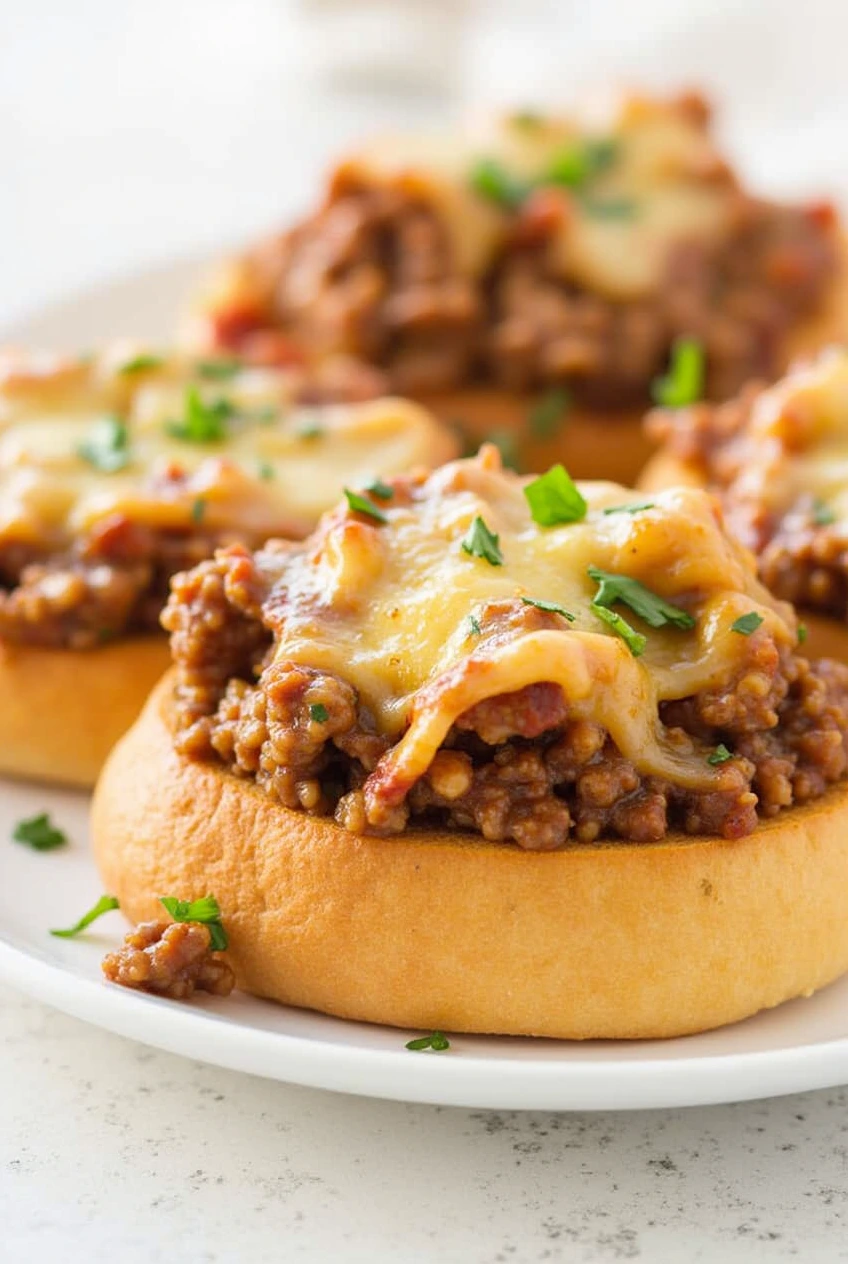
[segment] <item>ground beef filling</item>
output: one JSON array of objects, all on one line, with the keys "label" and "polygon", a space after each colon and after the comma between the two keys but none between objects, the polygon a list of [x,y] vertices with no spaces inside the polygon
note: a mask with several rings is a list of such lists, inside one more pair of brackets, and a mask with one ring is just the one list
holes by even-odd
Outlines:
[{"label": "ground beef filling", "polygon": [[234,972],[224,958],[212,950],[209,927],[200,923],[170,923],[153,921],[140,924],[126,934],[123,945],[114,952],[107,954],[102,963],[102,970],[108,980],[123,986],[179,1000],[190,998],[197,989],[219,996],[229,995],[235,984]]},{"label": "ground beef filling", "polygon": [[565,384],[592,404],[643,402],[652,379],[664,368],[672,339],[682,334],[698,337],[707,351],[710,395],[724,399],[753,376],[773,370],[780,339],[787,326],[816,304],[836,263],[831,217],[827,210],[782,207],[740,196],[735,228],[717,248],[682,242],[671,257],[663,283],[649,300],[617,303],[559,280],[551,266],[550,243],[563,200],[547,189],[532,198],[518,219],[513,238],[480,282],[457,274],[444,228],[430,208],[404,195],[388,190],[353,189],[257,255],[254,260],[269,298],[264,317],[234,323],[223,313],[216,332],[220,343],[251,358],[274,359],[277,342],[267,326],[276,326],[289,356],[293,344],[319,355],[330,353],[380,367],[391,390],[418,395],[484,382],[523,391]]},{"label": "ground beef filling", "polygon": [[[560,687],[545,682],[480,703],[460,716],[425,775],[398,801],[365,793],[365,783],[392,742],[380,733],[352,685],[335,675],[274,658],[267,617],[274,580],[274,554],[233,551],[178,577],[163,620],[172,632],[177,672],[176,747],[191,758],[218,761],[236,775],[249,778],[287,807],[334,816],[354,833],[392,834],[420,821],[474,830],[490,841],[511,841],[527,849],[550,850],[571,840],[587,843],[606,838],[656,842],[672,830],[736,838],[753,831],[758,818],[816,797],[845,775],[848,764],[848,667],[826,661],[815,664],[778,648],[763,626],[746,640],[746,658],[728,685],[661,707],[671,741],[704,756],[724,744],[734,756],[718,767],[714,789],[699,792],[638,771],[600,725],[571,717]],[[556,617],[519,603],[498,603],[482,619],[526,620],[527,630],[552,625]]]},{"label": "ground beef filling", "polygon": [[[748,491],[750,481],[746,474],[760,455],[772,463],[780,454],[771,442],[767,451],[754,451],[746,435],[753,407],[766,385],[754,381],[734,398],[721,405],[702,404],[674,412],[656,410],[648,416],[647,427],[651,437],[664,444],[673,455],[697,470],[704,482],[721,497],[729,530],[755,553],[761,580],[776,596],[797,606],[848,621],[848,549],[841,524],[828,522],[814,496],[804,492],[779,512],[752,499]],[[784,456],[790,462],[795,458],[788,435]]]}]

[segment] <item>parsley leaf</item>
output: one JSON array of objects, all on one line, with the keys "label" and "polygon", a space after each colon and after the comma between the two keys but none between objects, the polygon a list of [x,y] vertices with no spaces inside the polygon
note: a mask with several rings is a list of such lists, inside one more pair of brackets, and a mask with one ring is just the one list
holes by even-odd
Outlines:
[{"label": "parsley leaf", "polygon": [[806,623],[798,623],[797,636],[798,644],[800,645],[806,642],[808,635],[808,629]]},{"label": "parsley leaf", "polygon": [[329,712],[325,705],[321,703],[314,703],[309,705],[309,710],[310,718],[317,723],[325,723],[329,718]]},{"label": "parsley leaf", "polygon": [[195,524],[199,524],[203,520],[207,505],[206,499],[198,496],[193,503],[191,509],[191,516],[192,520]]},{"label": "parsley leaf", "polygon": [[163,358],[158,355],[147,353],[142,353],[128,360],[119,367],[118,372],[125,375],[131,375],[140,372],[156,369],[160,367],[164,364]]},{"label": "parsley leaf", "polygon": [[435,1052],[441,1052],[450,1049],[450,1042],[443,1032],[435,1031],[427,1035],[411,1040],[405,1044],[405,1049],[413,1051],[418,1051],[431,1050]]},{"label": "parsley leaf", "polygon": [[603,515],[610,515],[620,513],[636,514],[636,513],[648,510],[654,507],[654,502],[641,502],[643,503],[625,504],[607,507],[602,510]]},{"label": "parsley leaf", "polygon": [[275,473],[274,466],[269,462],[261,459],[258,463],[258,475],[261,480],[266,481],[272,481],[275,477]]},{"label": "parsley leaf", "polygon": [[676,408],[690,405],[702,398],[705,378],[705,353],[701,341],[690,337],[683,337],[675,340],[672,347],[669,368],[666,375],[656,379],[652,384],[652,395],[655,402],[663,407]]},{"label": "parsley leaf", "polygon": [[762,616],[755,611],[751,611],[735,620],[731,626],[731,631],[738,633],[745,636],[750,636],[764,621]]},{"label": "parsley leaf", "polygon": [[581,200],[582,207],[587,215],[596,219],[630,219],[635,217],[639,210],[639,203],[634,199],[625,197],[604,199],[584,196]]},{"label": "parsley leaf", "polygon": [[636,580],[626,576],[605,572],[592,565],[587,568],[588,576],[600,585],[593,601],[594,605],[608,607],[618,601],[624,603],[652,627],[657,628],[669,624],[685,629],[694,627],[696,620],[686,611],[669,603]]},{"label": "parsley leaf", "polygon": [[208,895],[193,901],[184,901],[171,897],[160,897],[160,902],[176,922],[187,923],[194,922],[206,925],[210,930],[211,946],[214,951],[226,950],[228,942],[226,933],[221,922],[221,911],[217,901],[213,896]]},{"label": "parsley leaf", "polygon": [[372,495],[381,500],[387,501],[392,499],[394,494],[394,489],[379,478],[376,478],[366,485],[364,489]]},{"label": "parsley leaf", "polygon": [[488,441],[496,446],[500,454],[503,465],[515,471],[519,471],[520,461],[519,446],[515,434],[508,430],[498,430],[488,435]]},{"label": "parsley leaf", "polygon": [[492,566],[503,566],[503,558],[499,545],[499,536],[490,530],[481,516],[476,515],[461,544],[462,550],[470,555],[486,560]]},{"label": "parsley leaf", "polygon": [[566,389],[559,387],[551,389],[538,398],[531,408],[528,417],[528,425],[533,437],[542,440],[551,438],[556,434],[566,417],[572,403],[572,397]]},{"label": "parsley leaf", "polygon": [[298,438],[306,440],[314,440],[323,437],[325,430],[318,422],[309,420],[303,423],[296,429],[295,433]]},{"label": "parsley leaf", "polygon": [[23,819],[17,822],[12,834],[13,840],[23,843],[37,851],[43,851],[52,850],[66,844],[68,840],[65,833],[51,824],[49,814],[43,813],[27,819]]},{"label": "parsley leaf", "polygon": [[481,635],[481,626],[479,621],[474,614],[468,616],[468,623],[470,630],[468,635]]},{"label": "parsley leaf", "polygon": [[546,612],[559,614],[571,622],[575,622],[576,616],[560,605],[549,601],[530,598],[528,597],[520,597],[523,604],[537,608]]},{"label": "parsley leaf", "polygon": [[732,752],[721,742],[708,757],[706,762],[710,765],[714,766],[719,765],[733,758]]},{"label": "parsley leaf", "polygon": [[208,380],[228,380],[240,371],[243,366],[237,359],[218,359],[202,360],[197,363],[196,370],[199,376]]},{"label": "parsley leaf", "polygon": [[182,441],[203,444],[222,441],[227,437],[226,421],[234,412],[233,406],[229,400],[222,398],[212,403],[205,402],[196,386],[189,386],[186,391],[184,403],[184,414],[181,421],[169,423],[166,428],[169,435]]},{"label": "parsley leaf", "polygon": [[50,934],[56,937],[72,938],[84,930],[105,913],[119,908],[119,901],[115,896],[103,895],[88,912],[83,915],[74,925],[66,929],[51,929]]},{"label": "parsley leaf", "polygon": [[562,464],[557,464],[524,487],[524,494],[529,504],[532,518],[537,524],[548,527],[582,520],[586,516],[587,503]]},{"label": "parsley leaf", "polygon": [[485,157],[478,160],[473,166],[469,175],[469,181],[473,190],[481,196],[508,210],[514,210],[518,208],[531,190],[531,186],[528,182],[519,180],[512,176],[498,160],[490,157]]},{"label": "parsley leaf", "polygon": [[544,115],[531,109],[520,109],[512,112],[508,117],[508,123],[513,126],[523,129],[531,130],[540,127],[545,121]]},{"label": "parsley leaf", "polygon": [[824,502],[820,498],[816,497],[813,504],[812,515],[813,521],[816,525],[823,526],[833,524],[836,520],[836,515],[833,509]]},{"label": "parsley leaf", "polygon": [[634,657],[640,656],[644,651],[647,645],[647,638],[638,632],[621,616],[616,612],[592,602],[590,607],[593,613],[610,627],[627,645]]},{"label": "parsley leaf", "polygon": [[347,488],[343,488],[349,508],[353,511],[361,513],[379,523],[384,524],[388,522],[386,515],[368,499],[364,496]]},{"label": "parsley leaf", "polygon": [[129,464],[130,458],[127,426],[118,417],[110,416],[98,421],[87,437],[77,448],[78,456],[101,471],[109,473],[116,472],[124,468]]}]

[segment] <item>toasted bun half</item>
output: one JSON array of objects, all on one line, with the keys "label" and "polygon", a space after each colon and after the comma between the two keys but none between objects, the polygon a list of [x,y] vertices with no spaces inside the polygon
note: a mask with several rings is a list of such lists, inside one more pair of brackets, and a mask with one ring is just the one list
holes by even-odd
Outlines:
[{"label": "toasted bun half", "polygon": [[210,892],[220,901],[238,984],[251,993],[342,1017],[404,1027],[581,1039],[667,1037],[717,1027],[820,988],[848,969],[848,788],[763,823],[753,836],[737,841],[675,837],[659,845],[613,844],[534,853],[443,830],[421,830],[390,838],[355,837],[328,821],[285,809],[257,788],[210,765],[191,762],[174,753],[169,726],[171,683],[167,676],[106,763],[92,806],[94,847],[105,888],[119,897],[124,914],[135,921],[160,915],[159,895],[191,899]]},{"label": "toasted bun half", "polygon": [[0,773],[84,787],[92,787],[110,749],[136,718],[150,690],[170,662],[168,643],[164,635],[120,640],[89,651],[56,650],[0,644]]}]

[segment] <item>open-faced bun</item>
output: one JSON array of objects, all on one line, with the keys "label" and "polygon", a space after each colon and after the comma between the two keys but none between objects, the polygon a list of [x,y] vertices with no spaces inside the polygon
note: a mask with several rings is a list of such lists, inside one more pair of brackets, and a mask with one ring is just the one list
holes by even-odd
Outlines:
[{"label": "open-faced bun", "polygon": [[252,784],[174,753],[169,724],[172,683],[166,676],[134,726],[116,747],[102,774],[93,805],[93,844],[104,883],[133,921],[156,916],[160,894],[190,899],[211,892],[220,902],[238,984],[253,994],[343,1017],[405,1027],[584,1039],[675,1036],[717,1027],[822,987],[848,968],[848,790],[841,788],[807,806],[782,812],[739,841],[677,836],[655,844],[572,845],[555,852],[533,852],[446,830],[418,830],[388,838],[353,836],[329,820],[287,810]]},{"label": "open-faced bun", "polygon": [[0,773],[85,787],[92,786],[109,750],[137,715],[146,697],[171,660],[166,639],[159,636],[125,638],[87,652],[11,645],[0,640]]}]

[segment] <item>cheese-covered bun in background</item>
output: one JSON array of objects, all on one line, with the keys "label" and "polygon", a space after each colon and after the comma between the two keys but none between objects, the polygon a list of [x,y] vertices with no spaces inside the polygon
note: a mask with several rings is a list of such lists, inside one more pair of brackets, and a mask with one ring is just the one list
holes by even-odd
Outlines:
[{"label": "cheese-covered bun in background", "polygon": [[171,576],[234,541],[256,546],[270,536],[303,537],[346,485],[356,489],[385,473],[438,464],[456,453],[456,438],[418,405],[391,398],[323,405],[321,382],[299,371],[245,366],[230,357],[205,359],[116,344],[93,356],[71,358],[9,351],[0,356],[0,752],[0,772],[91,785],[109,748],[132,720],[169,659],[158,621]]},{"label": "cheese-covered bun in background", "polygon": [[719,1026],[820,987],[848,968],[848,666],[807,658],[792,608],[768,593],[756,576],[752,555],[726,533],[716,501],[698,488],[640,494],[610,483],[574,484],[560,466],[531,481],[507,472],[490,446],[477,459],[454,462],[433,473],[395,477],[327,513],[309,540],[226,549],[175,579],[163,622],[171,630],[174,666],[108,762],[95,795],[92,837],[104,882],[130,919],[148,918],[163,890],[191,899],[212,892],[221,906],[239,986],[261,995],[351,1018],[413,1027],[576,1038],[669,1036]]},{"label": "cheese-covered bun in background", "polygon": [[[709,109],[702,98],[690,94],[669,100],[629,97],[603,117],[519,111],[467,122],[439,135],[396,135],[379,138],[351,153],[331,172],[321,204],[298,223],[217,268],[194,305],[185,334],[190,344],[234,351],[260,363],[353,361],[382,379],[373,387],[417,398],[463,429],[470,440],[493,439],[525,469],[543,469],[561,459],[575,476],[633,481],[651,449],[638,421],[653,396],[668,402],[728,398],[753,376],[778,372],[794,352],[842,329],[846,308],[842,245],[833,209],[819,202],[797,207],[758,197],[733,170],[711,134]],[[681,339],[699,347],[700,364],[684,381],[666,381]]]}]

